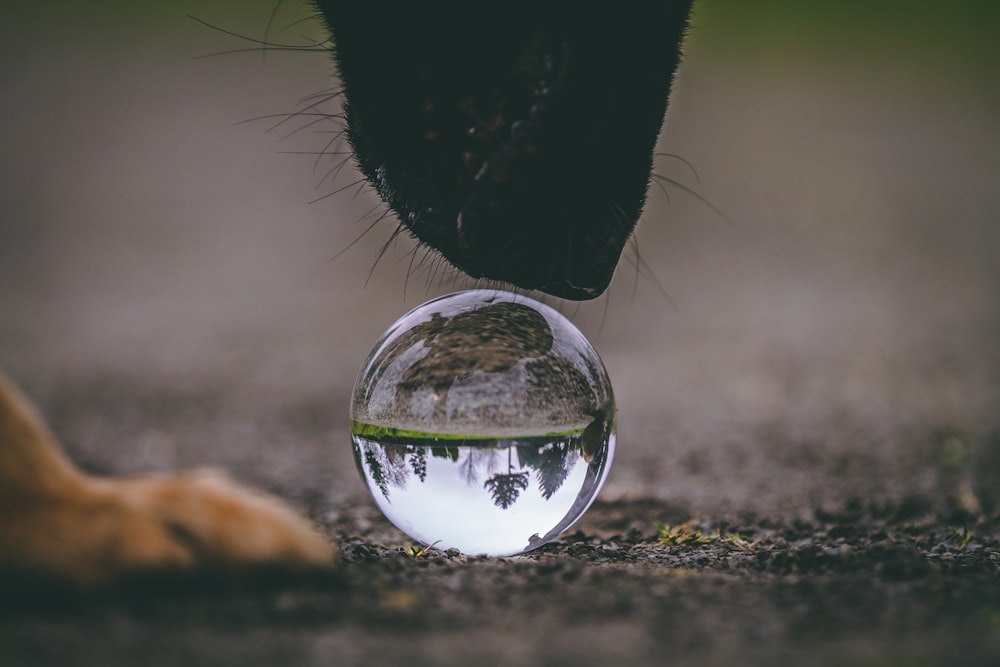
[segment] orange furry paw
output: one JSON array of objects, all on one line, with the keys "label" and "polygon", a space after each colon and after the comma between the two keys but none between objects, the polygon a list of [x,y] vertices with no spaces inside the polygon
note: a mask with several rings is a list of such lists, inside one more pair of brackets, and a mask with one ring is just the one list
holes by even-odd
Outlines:
[{"label": "orange furry paw", "polygon": [[235,569],[255,566],[304,567],[330,565],[336,560],[333,547],[301,516],[276,498],[247,489],[216,473],[200,472],[171,476],[122,479],[95,479],[82,474],[64,456],[30,404],[0,374],[0,569],[32,572],[86,584],[106,582],[125,574],[149,570],[182,571],[205,567]]},{"label": "orange furry paw", "polygon": [[214,473],[193,473],[169,477],[125,480],[90,480],[72,495],[24,506],[17,512],[0,512],[0,563],[37,573],[65,578],[84,584],[106,582],[125,574],[150,570],[181,571],[205,567],[232,569],[263,565],[298,567],[330,565],[335,559],[333,548],[308,522],[278,500],[241,487]]}]

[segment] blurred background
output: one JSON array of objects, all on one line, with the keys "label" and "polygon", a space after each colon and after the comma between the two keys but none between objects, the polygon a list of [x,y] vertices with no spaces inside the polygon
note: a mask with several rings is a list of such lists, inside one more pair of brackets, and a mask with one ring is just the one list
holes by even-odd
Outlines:
[{"label": "blurred background", "polygon": [[[656,173],[698,191],[711,206],[670,185],[652,188],[637,247],[657,279],[639,276],[630,250],[607,297],[593,303],[560,305],[594,341],[611,372],[619,403],[619,457],[604,496],[657,496],[708,518],[729,511],[788,517],[857,502],[888,506],[911,504],[964,515],[995,514],[1000,500],[1000,95],[1000,4],[969,0],[951,3],[846,0],[835,3],[706,0],[698,5],[659,150],[684,158],[660,157]],[[306,5],[275,0],[75,3],[55,0],[5,7],[8,29],[0,49],[0,208],[0,365],[38,401],[77,462],[96,472],[121,473],[208,465],[226,467],[237,477],[280,493],[316,513],[364,499],[346,435],[348,402],[356,371],[379,334],[403,312],[434,295],[471,284],[425,264],[407,278],[412,246],[400,240],[371,268],[394,225],[386,219],[344,252],[372,221],[373,194],[355,187],[309,203],[358,179],[351,165],[334,174],[342,156],[316,157],[341,125],[304,116],[278,124],[305,96],[334,87],[331,62],[321,48],[259,50],[251,38],[304,47],[326,39]]]}]

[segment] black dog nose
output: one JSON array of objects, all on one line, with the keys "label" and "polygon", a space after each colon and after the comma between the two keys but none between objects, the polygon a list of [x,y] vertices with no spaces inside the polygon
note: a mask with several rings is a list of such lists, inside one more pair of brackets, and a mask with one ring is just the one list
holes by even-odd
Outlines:
[{"label": "black dog nose", "polygon": [[379,4],[317,1],[333,34],[344,94],[348,136],[362,172],[412,235],[467,274],[575,300],[593,299],[607,288],[624,246],[643,209],[652,166],[652,154],[663,119],[691,0],[632,5],[614,12],[565,12],[559,3],[532,3],[529,11],[506,11],[474,24],[474,29],[456,30],[448,13],[419,3],[387,13]]},{"label": "black dog nose", "polygon": [[622,251],[636,220],[594,213],[577,206],[557,206],[552,194],[541,193],[534,197],[518,197],[508,194],[481,207],[470,204],[459,213],[456,224],[456,242],[444,255],[450,262],[470,275],[501,281],[526,289],[541,291],[557,297],[575,300],[589,300],[602,295],[612,278]]}]

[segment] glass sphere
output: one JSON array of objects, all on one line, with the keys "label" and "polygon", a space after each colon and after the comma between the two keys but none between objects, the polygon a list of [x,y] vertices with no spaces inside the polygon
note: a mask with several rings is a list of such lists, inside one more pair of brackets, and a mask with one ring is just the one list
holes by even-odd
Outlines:
[{"label": "glass sphere", "polygon": [[565,531],[583,515],[601,489],[612,463],[615,446],[615,403],[606,369],[591,344],[575,326],[554,309],[525,296],[494,290],[469,290],[434,299],[403,315],[380,339],[362,367],[353,392],[351,412],[352,438],[356,464],[374,501],[393,524],[417,541],[443,549],[456,548],[467,554],[510,555],[536,548]]}]

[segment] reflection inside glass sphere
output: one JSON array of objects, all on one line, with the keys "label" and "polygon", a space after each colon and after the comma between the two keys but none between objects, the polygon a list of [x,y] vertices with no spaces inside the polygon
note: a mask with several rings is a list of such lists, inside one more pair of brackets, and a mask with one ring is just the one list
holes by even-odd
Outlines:
[{"label": "reflection inside glass sphere", "polygon": [[357,433],[353,435],[355,458],[378,506],[397,527],[421,542],[474,554],[508,555],[530,550],[554,538],[582,516],[603,484],[614,449],[614,438],[606,424],[591,431],[555,437],[494,440],[446,440],[367,437]]},{"label": "reflection inside glass sphere", "polygon": [[520,295],[477,289],[440,298],[416,308],[391,327],[372,351],[356,383],[352,406],[352,437],[357,465],[376,503],[394,524],[416,540],[473,554],[510,555],[540,546],[572,525],[590,505],[605,481],[614,453],[614,399],[604,366],[590,344],[574,326],[553,309]]}]

